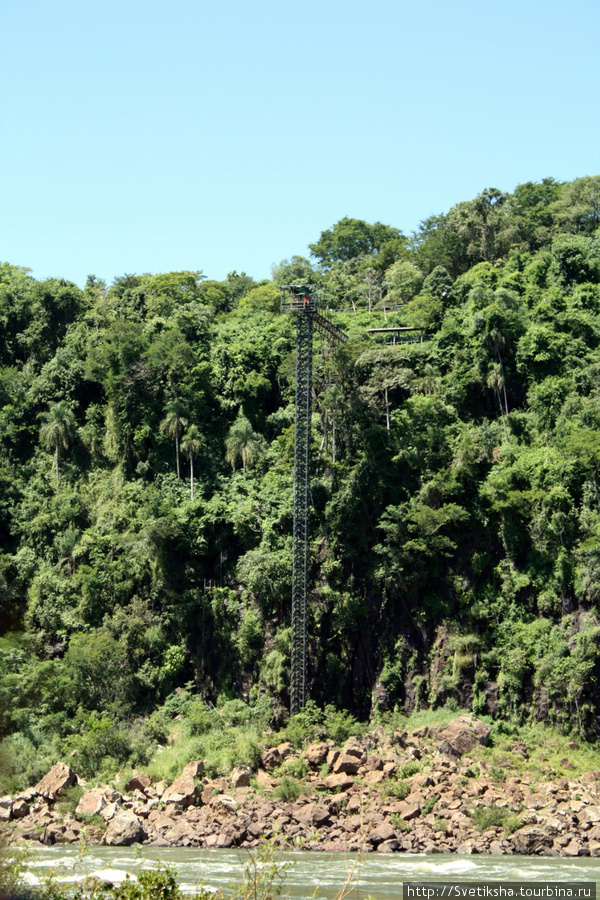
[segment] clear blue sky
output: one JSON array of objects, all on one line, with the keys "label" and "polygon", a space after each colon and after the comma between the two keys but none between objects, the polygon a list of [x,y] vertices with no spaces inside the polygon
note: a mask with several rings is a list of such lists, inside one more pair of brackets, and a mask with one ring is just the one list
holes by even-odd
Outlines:
[{"label": "clear blue sky", "polygon": [[420,0],[303,0],[210,0],[101,0],[3,0],[0,10],[0,260],[30,267],[37,278],[61,276],[82,285],[90,272],[111,282],[116,275],[199,268],[210,278],[222,279],[234,268],[258,278],[269,277],[271,265],[294,254],[307,255],[307,244],[344,215],[387,223],[410,233],[426,217],[493,186],[510,192],[518,183],[550,176],[563,180],[600,173],[600,3],[596,0]]}]

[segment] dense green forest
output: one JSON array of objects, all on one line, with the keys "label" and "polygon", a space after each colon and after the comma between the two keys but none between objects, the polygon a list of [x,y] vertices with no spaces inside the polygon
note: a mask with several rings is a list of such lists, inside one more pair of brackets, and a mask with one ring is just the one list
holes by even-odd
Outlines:
[{"label": "dense green forest", "polygon": [[[315,339],[308,693],[319,706],[332,703],[362,720],[427,706],[452,705],[488,715],[542,720],[591,739],[600,734],[600,175],[562,184],[552,179],[520,185],[511,195],[492,189],[424,221],[410,238],[394,227],[345,218],[321,234],[306,257],[294,256],[274,267],[272,280],[258,282],[234,271],[221,283],[194,271],[116,277],[110,286],[91,275],[83,289],[58,278],[38,282],[19,265],[0,264],[0,761],[14,776],[33,777],[49,762],[74,750],[91,759],[139,762],[160,737],[165,714],[176,715],[182,695],[207,708],[242,700],[280,724],[286,717],[289,685],[295,322],[281,313],[279,285],[306,281],[320,286],[333,318],[350,340],[338,349]],[[402,325],[420,329],[405,343],[366,330]]]}]

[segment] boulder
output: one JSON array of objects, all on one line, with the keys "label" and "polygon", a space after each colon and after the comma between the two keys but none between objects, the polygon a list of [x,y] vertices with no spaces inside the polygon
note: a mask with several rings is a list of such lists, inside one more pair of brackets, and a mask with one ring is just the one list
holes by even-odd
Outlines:
[{"label": "boulder", "polygon": [[348,753],[342,753],[337,759],[333,766],[333,773],[336,774],[356,775],[360,766],[360,759],[355,756]]},{"label": "boulder", "polygon": [[216,810],[223,810],[229,813],[235,813],[237,809],[237,804],[233,797],[222,795],[220,795],[213,798],[210,805]]},{"label": "boulder", "polygon": [[99,789],[93,789],[84,793],[79,802],[75,811],[76,816],[86,816],[99,815],[102,809],[108,805],[103,791]]},{"label": "boulder", "polygon": [[344,773],[329,775],[325,779],[325,784],[329,790],[334,790],[338,789],[344,791],[348,789],[354,785],[354,781],[352,777]]},{"label": "boulder", "polygon": [[410,789],[411,793],[421,789],[433,786],[434,782],[428,774],[423,773],[419,773],[412,778],[410,782]]},{"label": "boulder", "polygon": [[479,849],[477,845],[474,841],[469,839],[460,844],[457,848],[456,852],[460,855],[474,855],[480,853]]},{"label": "boulder", "polygon": [[11,796],[5,796],[0,799],[0,821],[9,821],[12,817],[12,808],[13,802]]},{"label": "boulder", "polygon": [[295,806],[289,810],[290,814],[299,822],[314,828],[323,827],[329,825],[331,821],[329,809],[321,804],[309,803],[302,806]]},{"label": "boulder", "polygon": [[141,843],[147,838],[147,833],[141,820],[135,814],[125,811],[121,811],[111,820],[105,833],[103,840],[104,844],[110,846],[129,846],[135,843]]},{"label": "boulder", "polygon": [[314,769],[320,768],[326,761],[329,748],[327,744],[323,743],[309,745],[304,754],[305,759],[309,766]]},{"label": "boulder", "polygon": [[589,823],[590,825],[594,825],[600,822],[600,806],[587,806],[578,813],[578,818],[580,823]]},{"label": "boulder", "polygon": [[189,775],[182,775],[176,781],[164,791],[162,795],[161,800],[166,803],[175,803],[179,804],[185,808],[194,804],[197,798],[198,792],[193,778]]},{"label": "boulder", "polygon": [[29,804],[22,798],[18,798],[13,802],[12,807],[12,815],[14,819],[18,819],[26,817],[29,814],[30,810]]},{"label": "boulder", "polygon": [[421,811],[419,805],[406,803],[402,801],[394,805],[394,809],[403,821],[409,821],[419,816]]},{"label": "boulder", "polygon": [[294,747],[291,742],[287,741],[280,744],[276,749],[281,759],[284,760],[294,752]]},{"label": "boulder", "polygon": [[186,764],[182,771],[181,775],[188,775],[193,778],[200,778],[204,775],[205,767],[203,761],[195,760],[197,761],[192,761]]},{"label": "boulder", "polygon": [[132,792],[136,790],[144,792],[151,786],[151,779],[149,775],[143,774],[136,774],[124,785],[124,790],[128,792]]},{"label": "boulder", "polygon": [[567,857],[590,856],[590,849],[586,846],[584,847],[580,841],[574,838],[561,850],[561,855]]},{"label": "boulder", "polygon": [[400,850],[400,842],[395,838],[393,838],[382,842],[376,845],[377,852],[394,852]]},{"label": "boulder", "polygon": [[269,748],[261,755],[261,766],[268,772],[272,771],[280,765],[283,760],[277,748]]},{"label": "boulder", "polygon": [[62,762],[57,762],[51,769],[41,780],[35,787],[36,793],[52,801],[56,800],[59,795],[76,783],[77,779],[75,772]]},{"label": "boulder", "polygon": [[550,849],[553,844],[553,837],[535,826],[527,826],[515,832],[512,837],[516,852],[526,855],[536,854]]},{"label": "boulder", "polygon": [[388,841],[396,840],[396,833],[392,826],[387,822],[383,822],[369,832],[367,836],[367,842],[374,846],[378,846],[378,845]]},{"label": "boulder", "polygon": [[384,781],[386,777],[383,771],[373,770],[375,771],[368,771],[365,777],[365,783],[369,785],[373,785],[378,784]]},{"label": "boulder", "polygon": [[439,733],[440,742],[438,746],[441,752],[452,756],[459,757],[470,751],[478,744],[486,744],[491,730],[489,726],[478,720],[466,715],[451,721],[448,726]]},{"label": "boulder", "polygon": [[99,812],[99,815],[107,822],[113,818],[119,812],[120,808],[117,803],[108,803],[107,805],[102,807]]},{"label": "boulder", "polygon": [[233,769],[230,776],[230,779],[234,788],[248,787],[250,785],[251,771],[247,766],[241,766]]}]

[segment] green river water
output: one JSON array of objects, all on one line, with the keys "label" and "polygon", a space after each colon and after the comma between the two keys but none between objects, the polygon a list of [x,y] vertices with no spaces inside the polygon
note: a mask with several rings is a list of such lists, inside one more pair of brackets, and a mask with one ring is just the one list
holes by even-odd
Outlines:
[{"label": "green river water", "polygon": [[[282,897],[330,900],[338,895],[353,866],[352,883],[355,887],[351,898],[362,900],[370,895],[380,900],[397,900],[402,897],[402,882],[414,881],[507,882],[525,882],[532,887],[531,898],[535,897],[535,889],[545,882],[600,882],[600,859],[579,858],[572,860],[544,857],[501,856],[413,855],[402,853],[387,854],[369,853],[364,855],[299,851],[282,853],[277,858],[287,864]],[[243,867],[249,857],[248,852],[229,850],[201,850],[185,848],[112,848],[93,846],[81,855],[77,848],[53,847],[36,849],[28,859],[26,879],[33,884],[53,870],[58,880],[76,882],[87,874],[113,869],[115,880],[161,863],[173,866],[184,891],[191,892],[202,885],[214,888],[226,888],[240,881]]]}]

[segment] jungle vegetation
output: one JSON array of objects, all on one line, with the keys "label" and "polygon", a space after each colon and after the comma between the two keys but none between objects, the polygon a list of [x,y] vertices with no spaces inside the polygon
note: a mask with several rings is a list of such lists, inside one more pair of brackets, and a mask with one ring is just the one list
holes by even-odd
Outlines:
[{"label": "jungle vegetation", "polygon": [[[260,710],[272,724],[285,722],[289,682],[295,321],[280,313],[280,284],[316,283],[349,342],[335,350],[316,337],[314,364],[309,694],[320,708],[330,703],[364,721],[394,712],[448,706],[523,722],[542,721],[593,740],[600,732],[600,175],[567,182],[522,183],[511,195],[492,188],[425,221],[410,237],[393,227],[344,217],[309,246],[309,256],[293,256],[273,267],[273,279],[258,282],[241,272],[215,282],[198,271],[118,276],[110,286],[91,275],[83,289],[58,277],[39,282],[22,266],[0,263],[0,763],[17,784],[37,777],[62,754],[77,751],[91,774],[106,766],[145,761],[186,698],[202,721],[202,709]],[[399,338],[367,329],[413,326]]]}]

